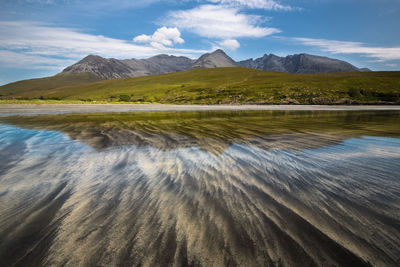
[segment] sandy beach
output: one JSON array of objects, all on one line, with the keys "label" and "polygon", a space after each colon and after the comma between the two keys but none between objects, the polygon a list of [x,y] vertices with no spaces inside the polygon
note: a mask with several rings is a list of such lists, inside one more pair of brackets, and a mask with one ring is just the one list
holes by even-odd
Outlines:
[{"label": "sandy beach", "polygon": [[379,110],[400,110],[400,106],[396,105],[391,106],[387,105],[354,105],[350,106],[342,105],[174,105],[152,104],[0,104],[0,116],[21,115],[55,114],[70,113],[124,112],[135,112],[158,111],[189,111],[234,110],[291,110],[306,111],[310,110],[331,111],[344,111]]},{"label": "sandy beach", "polygon": [[[251,111],[229,112],[210,111],[206,112],[159,112],[66,114],[29,116],[0,116],[0,261],[3,266],[116,266],[395,266],[399,266],[400,244],[400,179],[400,136],[399,111],[335,111],[295,112]],[[209,108],[251,108],[356,109],[372,107],[262,106],[224,106],[88,105],[86,110],[80,106],[58,105],[52,108],[58,111],[77,111],[144,110]],[[53,111],[50,107],[41,110],[39,106],[33,111]]]}]

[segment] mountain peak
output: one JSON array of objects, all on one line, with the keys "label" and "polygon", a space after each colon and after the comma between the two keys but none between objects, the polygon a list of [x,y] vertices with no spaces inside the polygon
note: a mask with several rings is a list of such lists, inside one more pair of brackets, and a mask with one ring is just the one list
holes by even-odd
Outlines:
[{"label": "mountain peak", "polygon": [[100,56],[91,54],[87,56],[74,65],[70,66],[63,70],[64,73],[90,73],[104,79],[135,77],[149,75],[183,71],[193,69],[205,68],[234,67],[240,66],[254,69],[294,73],[344,72],[370,71],[367,69],[359,69],[347,62],[326,57],[312,55],[303,53],[282,57],[272,54],[264,54],[261,58],[244,60],[240,62],[236,62],[231,58],[221,49],[216,49],[215,51],[202,55],[199,59],[195,60],[186,57],[163,54],[158,55],[145,59],[132,59],[120,60],[112,58],[104,58]]},{"label": "mountain peak", "polygon": [[165,54],[161,54],[145,59],[130,59],[120,60],[112,58],[107,59],[96,55],[89,55],[84,58],[75,64],[68,67],[63,70],[64,73],[91,73],[103,79],[126,78],[173,72],[189,70],[193,64],[194,60],[184,57],[179,57]]},{"label": "mountain peak", "polygon": [[302,54],[289,55],[285,57],[281,57],[271,54],[267,55],[266,53],[263,57],[251,61],[247,60],[239,62],[237,64],[243,67],[258,69],[263,70],[294,73],[318,73],[341,72],[357,72],[361,70],[347,62],[339,60],[326,57],[312,55],[304,53],[300,53]]},{"label": "mountain peak", "polygon": [[99,58],[103,58],[101,56],[92,54],[90,54],[83,59]]},{"label": "mountain peak", "polygon": [[221,49],[217,49],[210,54],[221,54],[226,55],[226,53]]},{"label": "mountain peak", "polygon": [[150,56],[150,60],[152,58],[171,58],[176,56],[165,54],[159,54],[151,57]]},{"label": "mountain peak", "polygon": [[215,52],[205,54],[200,57],[193,65],[193,68],[207,68],[226,67],[236,67],[237,65],[235,61],[226,54],[223,50],[219,49],[218,49],[214,51]]},{"label": "mountain peak", "polygon": [[100,56],[94,55],[89,55],[84,58],[75,64],[68,67],[63,70],[63,73],[90,73],[99,77],[103,79],[107,79],[120,78],[130,77],[131,71],[127,66],[120,61],[115,59],[107,59]]},{"label": "mountain peak", "polygon": [[106,60],[106,59],[100,56],[91,54],[85,57],[81,60],[78,62],[84,62],[91,61],[89,62],[96,61],[101,61]]}]

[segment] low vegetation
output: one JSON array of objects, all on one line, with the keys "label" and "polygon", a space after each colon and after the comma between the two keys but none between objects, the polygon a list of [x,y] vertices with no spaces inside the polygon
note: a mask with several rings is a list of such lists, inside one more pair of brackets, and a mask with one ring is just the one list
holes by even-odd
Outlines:
[{"label": "low vegetation", "polygon": [[0,98],[3,102],[22,101],[54,101],[67,102],[76,101],[88,103],[94,102],[141,103],[209,104],[244,104],[248,103],[261,104],[391,104],[400,103],[400,72],[333,73],[325,74],[294,74],[264,71],[244,68],[217,68],[213,69],[200,69],[182,72],[131,78],[98,81],[96,77],[82,74],[57,75],[53,77],[18,82],[0,87]]}]

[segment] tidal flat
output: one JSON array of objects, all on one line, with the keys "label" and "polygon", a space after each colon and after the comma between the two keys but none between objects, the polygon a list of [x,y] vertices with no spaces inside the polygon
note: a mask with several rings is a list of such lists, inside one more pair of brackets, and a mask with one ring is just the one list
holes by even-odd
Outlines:
[{"label": "tidal flat", "polygon": [[231,110],[227,111],[184,111],[56,114],[0,116],[0,266],[400,266],[400,110],[306,111]]}]

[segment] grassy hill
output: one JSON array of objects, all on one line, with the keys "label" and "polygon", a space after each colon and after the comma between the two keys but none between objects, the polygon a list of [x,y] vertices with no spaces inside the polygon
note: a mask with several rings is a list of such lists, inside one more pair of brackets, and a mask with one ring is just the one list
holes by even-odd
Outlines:
[{"label": "grassy hill", "polygon": [[342,104],[359,103],[400,103],[400,72],[337,73],[325,74],[296,74],[262,71],[244,68],[216,68],[214,69],[200,69],[183,72],[123,79],[106,80],[89,83],[94,77],[76,77],[71,81],[66,77],[57,75],[53,77],[19,82],[0,87],[0,93],[2,99],[51,99],[67,101],[75,100],[88,101],[123,102],[189,103],[198,104],[273,103],[326,104],[338,103]]},{"label": "grassy hill", "polygon": [[12,83],[0,87],[0,98],[4,99],[19,98],[25,98],[25,95],[33,96],[27,98],[39,98],[43,94],[45,95],[48,91],[66,86],[79,86],[83,84],[88,83],[96,82],[102,80],[98,77],[87,73],[61,73],[54,76],[42,78],[25,80]]}]

